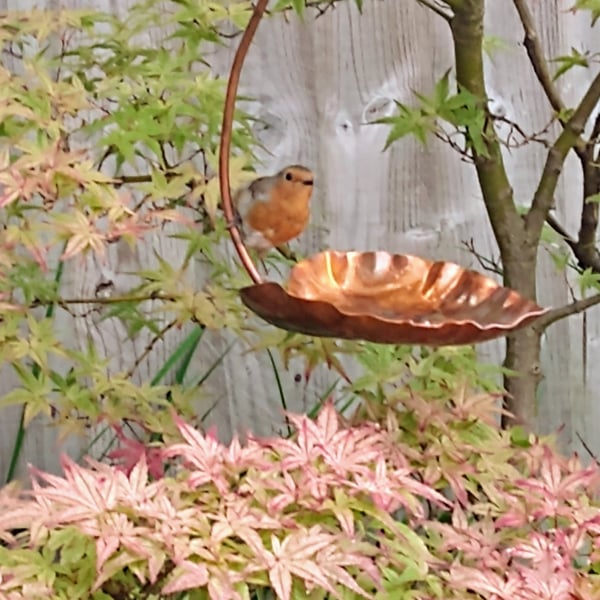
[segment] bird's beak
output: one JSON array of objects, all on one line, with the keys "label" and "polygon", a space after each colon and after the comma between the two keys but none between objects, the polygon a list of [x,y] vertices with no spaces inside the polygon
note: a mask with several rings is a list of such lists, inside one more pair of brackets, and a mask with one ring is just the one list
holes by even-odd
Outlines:
[{"label": "bird's beak", "polygon": [[314,180],[307,180],[302,182],[304,186],[305,185],[308,186],[312,186],[314,182],[312,181]]}]

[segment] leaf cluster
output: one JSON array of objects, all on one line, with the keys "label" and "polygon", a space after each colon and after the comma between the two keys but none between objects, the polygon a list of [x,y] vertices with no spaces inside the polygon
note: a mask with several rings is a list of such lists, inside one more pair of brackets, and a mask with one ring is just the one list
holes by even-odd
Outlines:
[{"label": "leaf cluster", "polygon": [[396,115],[385,117],[376,122],[391,125],[385,146],[385,150],[394,142],[408,135],[413,135],[422,143],[426,143],[428,136],[432,134],[441,134],[443,130],[439,122],[444,122],[463,135],[463,150],[466,154],[472,149],[478,154],[483,156],[487,154],[483,138],[487,116],[484,108],[485,102],[465,89],[451,95],[450,86],[450,73],[449,69],[436,84],[430,96],[415,92],[415,96],[419,100],[419,104],[415,107],[396,101],[398,111]]},{"label": "leaf cluster", "polygon": [[597,21],[600,17],[600,0],[576,0],[574,4],[569,8],[573,12],[582,11],[584,10],[590,12],[592,26],[596,24]]},{"label": "leaf cluster", "polygon": [[[195,322],[208,329],[240,328],[244,313],[232,289],[241,279],[219,247],[227,231],[217,219],[218,203],[216,161],[226,81],[214,75],[206,56],[246,25],[252,9],[250,2],[201,2],[143,0],[132,6],[125,22],[115,15],[87,10],[10,12],[0,15],[0,45],[6,59],[0,69],[0,304],[0,357],[6,375],[11,370],[19,383],[0,400],[0,405],[23,404],[25,426],[40,413],[61,421],[68,431],[81,430],[90,421],[135,418],[153,431],[158,427],[166,405],[176,404],[183,413],[193,394],[187,389],[133,383],[139,366],[168,331]],[[133,250],[158,236],[169,238],[181,248],[177,265],[155,251],[153,261],[131,274],[129,288],[116,294],[97,289],[88,297],[64,297],[61,280],[97,264],[113,262],[115,247]],[[139,359],[110,373],[106,359],[82,339],[64,341],[64,327],[56,327],[57,317],[73,326],[92,315],[100,322],[114,322],[132,340],[143,334],[151,340]],[[233,135],[232,185],[242,182],[253,156],[252,122],[247,114],[237,111]],[[200,262],[211,283],[198,285],[191,277]]]},{"label": "leaf cluster", "polygon": [[97,463],[84,468],[64,458],[64,477],[34,472],[31,494],[6,487],[0,494],[0,596],[13,599],[37,597],[70,598],[279,598],[412,598],[479,599],[596,598],[600,590],[598,571],[600,541],[597,467],[583,468],[576,459],[561,459],[545,441],[513,431],[500,431],[494,423],[495,397],[465,393],[427,401],[414,394],[400,405],[386,409],[377,420],[360,419],[353,425],[342,420],[328,401],[317,418],[289,415],[295,431],[291,438],[250,439],[244,447],[236,440],[226,447],[211,434],[203,435],[175,415],[176,430],[164,446],[138,447],[114,457],[120,462],[113,466]]}]

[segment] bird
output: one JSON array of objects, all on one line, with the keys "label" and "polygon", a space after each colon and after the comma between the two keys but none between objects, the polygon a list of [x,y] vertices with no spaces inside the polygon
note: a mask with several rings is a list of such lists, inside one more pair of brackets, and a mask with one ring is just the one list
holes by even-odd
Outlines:
[{"label": "bird", "polygon": [[288,165],[274,175],[257,178],[234,194],[233,203],[237,213],[236,220],[246,247],[256,250],[261,260],[273,247],[279,247],[300,235],[307,226],[310,216],[310,204],[314,183],[314,174],[310,169],[301,165]]}]

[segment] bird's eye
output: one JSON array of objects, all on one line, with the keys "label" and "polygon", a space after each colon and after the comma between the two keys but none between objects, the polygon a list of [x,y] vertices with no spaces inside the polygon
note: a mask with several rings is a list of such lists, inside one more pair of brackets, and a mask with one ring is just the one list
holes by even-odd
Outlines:
[{"label": "bird's eye", "polygon": [[293,178],[293,176],[291,172],[288,172],[285,174],[285,178],[287,181],[291,181]]}]

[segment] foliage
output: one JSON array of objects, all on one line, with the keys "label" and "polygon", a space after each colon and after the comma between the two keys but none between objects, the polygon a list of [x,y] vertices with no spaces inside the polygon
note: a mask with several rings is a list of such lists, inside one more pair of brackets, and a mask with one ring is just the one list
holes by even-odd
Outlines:
[{"label": "foliage", "polygon": [[585,10],[589,11],[591,15],[592,25],[596,23],[597,19],[600,18],[600,2],[597,0],[576,0],[570,9],[572,12],[576,12],[578,10]]},{"label": "foliage", "polygon": [[251,439],[243,446],[236,440],[224,447],[212,434],[203,435],[175,415],[178,432],[164,447],[138,447],[119,455],[117,465],[93,463],[86,469],[64,458],[64,477],[33,471],[33,488],[29,494],[6,488],[0,495],[0,598],[168,598],[423,598],[509,600],[596,598],[600,592],[599,560],[600,544],[600,505],[595,496],[600,480],[598,467],[582,468],[577,459],[562,460],[544,440],[497,429],[495,397],[464,392],[431,401],[414,394],[382,410],[377,421],[360,419],[352,426],[342,421],[329,400],[315,421],[305,416],[289,415],[295,431],[291,438]]},{"label": "foliage", "polygon": [[[242,311],[231,288],[239,274],[218,251],[225,227],[215,219],[217,207],[215,158],[218,146],[225,82],[213,74],[205,56],[212,44],[222,43],[229,31],[246,25],[251,9],[250,3],[180,2],[165,3],[151,0],[134,5],[123,22],[118,16],[90,11],[38,11],[7,13],[0,15],[0,40],[6,60],[0,72],[2,86],[0,108],[0,219],[4,230],[0,242],[1,359],[5,378],[12,370],[18,385],[0,400],[0,405],[23,404],[23,426],[40,414],[59,420],[67,431],[84,431],[87,424],[133,418],[153,431],[161,430],[164,408],[174,405],[189,415],[195,389],[140,381],[139,370],[157,342],[165,338],[169,331],[197,321],[204,329],[239,328]],[[84,272],[93,265],[111,265],[116,251],[134,253],[158,235],[169,237],[182,248],[180,264],[172,264],[155,252],[154,261],[129,276],[129,287],[66,298],[60,293],[62,280]],[[68,321],[75,333],[90,313],[113,323],[133,342],[143,336],[151,341],[133,364],[112,365],[84,338],[65,340],[61,332]],[[250,163],[253,140],[249,116],[238,111],[233,134],[234,153],[232,179],[235,186],[243,179],[242,169]],[[199,262],[214,277],[199,286],[192,278]]]}]

